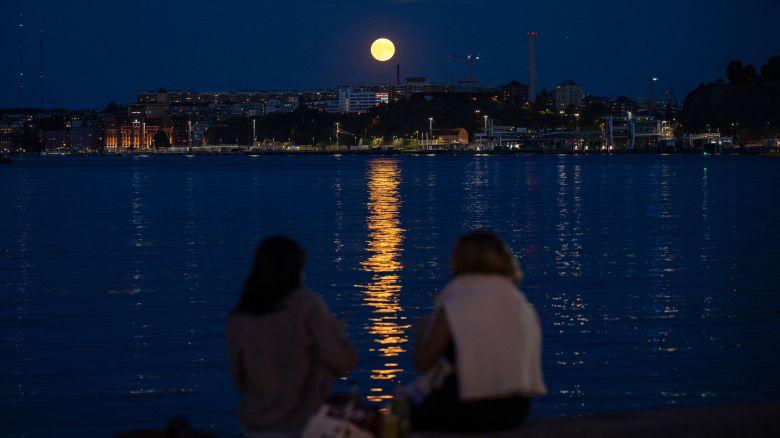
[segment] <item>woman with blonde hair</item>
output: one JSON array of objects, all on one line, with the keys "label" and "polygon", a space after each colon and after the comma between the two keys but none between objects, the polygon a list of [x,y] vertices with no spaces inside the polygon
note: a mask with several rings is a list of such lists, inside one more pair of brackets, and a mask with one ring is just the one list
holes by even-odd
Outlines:
[{"label": "woman with blonde hair", "polygon": [[541,329],[537,312],[518,288],[523,276],[516,258],[509,247],[496,233],[489,231],[474,231],[459,238],[452,254],[452,279],[436,299],[433,315],[419,323],[415,351],[415,363],[420,373],[433,373],[445,363],[451,364],[451,372],[418,403],[412,405],[412,424],[415,429],[442,430],[470,432],[515,429],[523,424],[531,408],[530,397],[546,394],[541,367]]}]

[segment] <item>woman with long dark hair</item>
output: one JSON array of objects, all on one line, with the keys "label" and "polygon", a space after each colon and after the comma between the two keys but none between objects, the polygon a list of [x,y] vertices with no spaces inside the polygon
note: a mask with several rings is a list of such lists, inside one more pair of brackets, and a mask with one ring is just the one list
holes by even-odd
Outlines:
[{"label": "woman with long dark hair", "polygon": [[328,393],[332,379],[337,376],[343,376],[356,366],[357,352],[345,336],[342,325],[329,311],[321,298],[303,286],[304,251],[294,240],[281,236],[275,236],[264,241],[259,245],[251,272],[244,286],[239,302],[229,317],[227,334],[228,352],[231,371],[242,397],[240,405],[240,417],[246,433],[274,431],[295,432],[303,426],[307,418],[317,410]]}]

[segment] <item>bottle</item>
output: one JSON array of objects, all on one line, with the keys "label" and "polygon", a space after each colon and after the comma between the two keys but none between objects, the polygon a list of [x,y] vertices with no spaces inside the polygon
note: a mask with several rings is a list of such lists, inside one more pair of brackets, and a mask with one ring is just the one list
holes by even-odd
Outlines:
[{"label": "bottle", "polygon": [[409,438],[411,435],[410,408],[409,401],[403,386],[397,384],[391,408],[393,415],[397,416],[398,426],[398,438]]},{"label": "bottle", "polygon": [[398,438],[399,434],[399,424],[398,417],[388,409],[382,412],[380,416],[380,423],[379,438]]}]

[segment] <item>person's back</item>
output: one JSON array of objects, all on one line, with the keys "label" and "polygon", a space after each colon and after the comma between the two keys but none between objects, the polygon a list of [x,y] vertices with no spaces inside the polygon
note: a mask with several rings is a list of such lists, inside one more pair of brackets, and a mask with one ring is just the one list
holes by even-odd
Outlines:
[{"label": "person's back", "polygon": [[453,252],[452,263],[453,278],[437,298],[433,316],[422,320],[418,327],[415,349],[415,365],[424,375],[416,386],[418,399],[412,406],[412,425],[418,429],[475,432],[514,429],[522,425],[531,409],[531,396],[546,394],[541,367],[541,330],[538,315],[517,286],[523,277],[518,262],[505,242],[495,232],[477,231],[460,237]]},{"label": "person's back", "polygon": [[328,393],[333,377],[345,374],[356,365],[356,352],[343,333],[341,325],[330,313],[321,298],[300,285],[300,274],[303,264],[303,252],[292,240],[272,237],[260,246],[253,271],[244,289],[241,301],[229,318],[227,337],[231,371],[242,396],[239,416],[246,431],[293,431],[302,427],[307,418],[316,411]]}]

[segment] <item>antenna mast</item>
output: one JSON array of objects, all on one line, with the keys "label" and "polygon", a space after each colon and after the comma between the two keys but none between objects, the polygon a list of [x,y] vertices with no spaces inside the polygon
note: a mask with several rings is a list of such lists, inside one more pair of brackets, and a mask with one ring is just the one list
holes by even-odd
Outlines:
[{"label": "antenna mast", "polygon": [[23,14],[19,13],[18,40],[19,64],[19,107],[21,108],[23,105],[23,40]]},{"label": "antenna mast", "polygon": [[40,79],[39,95],[40,97],[40,108],[43,109],[44,101],[44,66],[43,43],[43,20],[39,20],[39,42],[40,64],[40,73],[39,71]]}]

